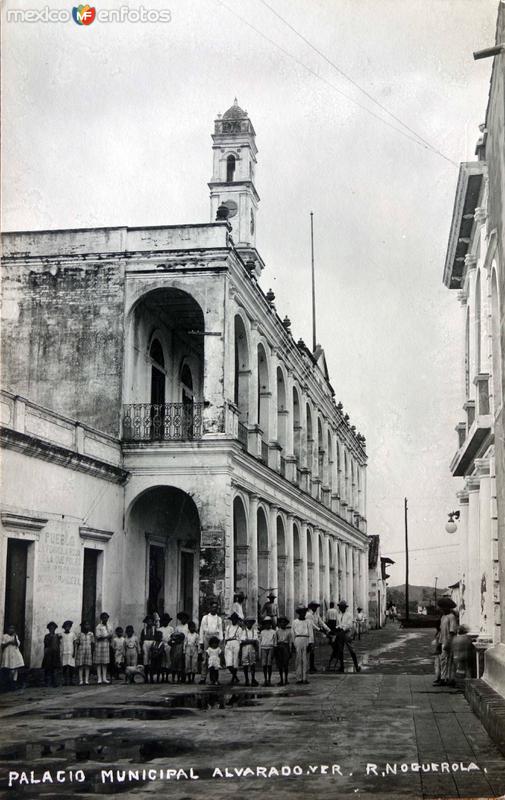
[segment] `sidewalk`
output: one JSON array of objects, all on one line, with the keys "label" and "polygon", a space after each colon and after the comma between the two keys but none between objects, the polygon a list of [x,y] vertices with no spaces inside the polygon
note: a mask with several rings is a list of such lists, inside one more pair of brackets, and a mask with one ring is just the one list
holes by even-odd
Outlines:
[{"label": "sidewalk", "polygon": [[[337,799],[361,796],[381,800],[388,798],[497,797],[505,792],[505,762],[470,709],[461,691],[432,687],[431,664],[425,653],[431,632],[393,629],[368,633],[357,646],[360,652],[370,651],[360,674],[316,673],[307,685],[256,689],[162,684],[127,686],[123,684],[54,690],[32,689],[3,696],[0,717],[0,770],[2,778],[11,771],[33,770],[36,780],[47,770],[54,777],[58,770],[82,770],[85,783],[46,784],[30,785],[7,789],[2,782],[3,798],[105,796],[113,792],[135,798],[169,797],[178,800],[264,797],[267,792],[274,800],[312,796]],[[322,647],[318,653],[321,668],[327,655]],[[166,769],[182,770],[166,779]]]}]

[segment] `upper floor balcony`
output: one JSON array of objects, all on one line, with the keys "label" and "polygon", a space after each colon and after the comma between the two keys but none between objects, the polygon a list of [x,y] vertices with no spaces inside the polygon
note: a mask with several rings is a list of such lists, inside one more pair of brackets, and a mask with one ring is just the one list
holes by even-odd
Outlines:
[{"label": "upper floor balcony", "polygon": [[192,441],[201,439],[203,432],[203,417],[204,403],[195,403],[182,402],[158,404],[136,403],[124,405],[122,425],[123,435],[123,442],[171,442]]},{"label": "upper floor balcony", "polygon": [[476,399],[467,401],[463,407],[466,413],[466,420],[456,426],[458,437],[458,449],[451,463],[451,471],[454,476],[463,476],[470,471],[474,459],[480,456],[481,450],[490,442],[493,430],[493,418],[491,413],[489,389],[490,376],[485,373],[481,373],[473,380],[476,387]]}]

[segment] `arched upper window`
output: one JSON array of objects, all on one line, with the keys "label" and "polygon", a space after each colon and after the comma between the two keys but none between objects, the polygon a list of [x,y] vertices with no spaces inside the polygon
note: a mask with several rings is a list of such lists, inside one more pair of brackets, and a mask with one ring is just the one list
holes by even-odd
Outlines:
[{"label": "arched upper window", "polygon": [[301,455],[301,433],[300,404],[298,392],[294,386],[293,389],[293,445],[294,453],[299,463]]},{"label": "arched upper window", "polygon": [[286,390],[283,372],[279,366],[277,370],[277,436],[279,444],[283,447],[283,451],[286,447],[287,439],[287,427]]},{"label": "arched upper window", "polygon": [[158,366],[164,369],[165,365],[164,358],[163,349],[160,342],[158,338],[154,338],[151,343],[149,354],[152,361]]},{"label": "arched upper window", "polygon": [[234,356],[234,400],[239,412],[239,420],[243,423],[247,423],[249,415],[249,377],[250,371],[249,352],[249,348],[246,330],[242,317],[238,313],[235,317],[234,326],[235,349]]},{"label": "arched upper window", "polygon": [[190,367],[185,363],[182,368],[181,373],[182,396],[183,402],[193,402],[193,379]]},{"label": "arched upper window", "polygon": [[152,405],[161,405],[165,403],[165,383],[166,379],[165,372],[165,364],[163,350],[159,339],[154,338],[151,343],[149,351],[149,356],[152,362],[151,369],[151,399],[150,401]]},{"label": "arched upper window", "polygon": [[268,441],[269,433],[270,388],[269,383],[269,375],[267,355],[263,344],[259,343],[257,349],[257,368],[258,380],[257,391],[258,413],[258,423],[263,433],[264,442]]},{"label": "arched upper window", "polygon": [[234,176],[236,165],[236,160],[234,155],[228,155],[226,163],[227,169],[226,182],[230,183],[234,181]]}]

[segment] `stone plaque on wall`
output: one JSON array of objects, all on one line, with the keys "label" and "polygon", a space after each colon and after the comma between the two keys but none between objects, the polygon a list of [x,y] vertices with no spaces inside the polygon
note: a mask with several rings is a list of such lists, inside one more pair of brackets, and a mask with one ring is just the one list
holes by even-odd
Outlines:
[{"label": "stone plaque on wall", "polygon": [[220,528],[209,528],[201,530],[201,540],[200,544],[201,548],[218,547],[224,547],[224,530]]}]

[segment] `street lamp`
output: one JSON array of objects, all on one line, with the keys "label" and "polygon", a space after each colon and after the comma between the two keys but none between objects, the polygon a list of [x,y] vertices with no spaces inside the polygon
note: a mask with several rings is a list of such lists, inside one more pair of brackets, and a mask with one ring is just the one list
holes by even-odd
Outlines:
[{"label": "street lamp", "polygon": [[445,526],[445,530],[450,534],[454,534],[457,530],[457,525],[455,519],[459,520],[460,516],[460,511],[453,511],[448,513],[448,521]]}]

